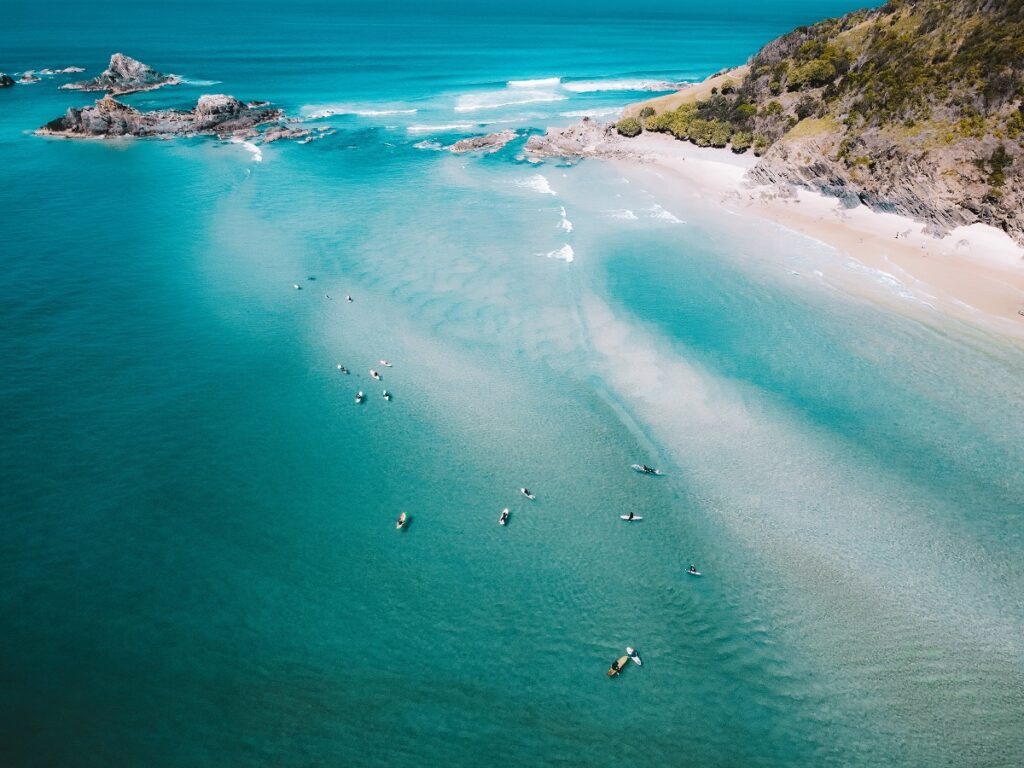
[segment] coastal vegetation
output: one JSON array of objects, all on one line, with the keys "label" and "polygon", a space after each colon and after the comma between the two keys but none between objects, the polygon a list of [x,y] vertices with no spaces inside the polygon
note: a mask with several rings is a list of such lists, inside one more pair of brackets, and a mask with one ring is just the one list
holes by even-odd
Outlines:
[{"label": "coastal vegetation", "polygon": [[655,99],[636,114],[644,130],[665,133],[701,146],[731,146],[734,151],[764,156],[754,174],[762,180],[796,183],[925,219],[935,232],[975,220],[995,224],[1024,243],[1022,182],[1024,153],[1024,0],[893,0],[880,8],[860,11],[799,28],[769,43],[752,57],[741,79],[715,76],[716,85],[690,101],[679,99],[669,108],[657,109],[664,101]]}]

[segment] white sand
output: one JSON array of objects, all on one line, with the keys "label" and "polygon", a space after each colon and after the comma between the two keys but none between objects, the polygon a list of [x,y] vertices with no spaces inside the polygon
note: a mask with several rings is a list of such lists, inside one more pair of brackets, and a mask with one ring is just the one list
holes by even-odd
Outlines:
[{"label": "white sand", "polygon": [[844,210],[836,200],[804,189],[789,197],[773,187],[755,186],[745,180],[746,171],[757,162],[751,154],[737,155],[728,150],[701,148],[663,134],[644,134],[634,140],[610,142],[607,154],[628,176],[630,169],[653,168],[675,182],[667,194],[696,194],[719,201],[736,212],[753,214],[821,241],[870,268],[861,273],[851,272],[843,287],[872,297],[870,271],[883,272],[929,296],[929,305],[960,318],[1013,335],[1024,337],[1024,317],[1017,312],[1024,308],[1024,250],[1000,230],[981,224],[959,228],[942,239],[924,234],[922,224],[906,217],[874,212],[863,206]]}]

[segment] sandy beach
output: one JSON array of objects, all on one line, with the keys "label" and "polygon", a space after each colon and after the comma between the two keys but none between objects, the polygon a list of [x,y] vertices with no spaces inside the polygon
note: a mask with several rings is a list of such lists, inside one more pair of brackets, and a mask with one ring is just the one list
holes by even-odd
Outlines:
[{"label": "sandy beach", "polygon": [[[808,190],[783,190],[749,182],[745,174],[758,160],[752,154],[737,155],[726,149],[701,148],[664,134],[646,133],[632,140],[616,139],[594,149],[593,155],[606,157],[620,166],[624,175],[655,173],[671,182],[656,190],[677,195],[697,195],[714,199],[736,212],[758,216],[826,244],[866,267],[862,272],[850,271],[840,281],[844,289],[879,298],[875,279],[880,273],[905,287],[919,299],[915,304],[938,310],[1009,335],[1024,337],[1024,317],[1017,312],[1024,309],[1024,250],[1003,232],[983,224],[959,228],[939,239],[924,233],[922,223],[902,216],[875,212],[862,205],[848,210],[836,200]],[[893,297],[896,307],[910,303]]]}]

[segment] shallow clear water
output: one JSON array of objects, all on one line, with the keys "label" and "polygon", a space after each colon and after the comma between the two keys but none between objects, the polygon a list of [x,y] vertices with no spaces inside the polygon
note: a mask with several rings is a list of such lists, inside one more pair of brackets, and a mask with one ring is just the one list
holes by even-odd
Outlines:
[{"label": "shallow clear water", "polygon": [[[518,158],[521,142],[483,159],[415,148],[504,125],[532,130],[642,98],[636,90],[592,90],[609,82],[696,79],[738,61],[779,32],[847,6],[794,3],[735,19],[653,3],[619,14],[491,12],[457,6],[369,13],[328,5],[182,5],[174,14],[117,6],[16,6],[0,36],[6,70],[81,65],[95,72],[115,49],[209,84],[125,97],[136,106],[184,105],[206,90],[277,101],[293,115],[351,112],[314,119],[338,132],[312,145],[267,145],[260,162],[242,146],[213,141],[80,143],[32,138],[29,130],[89,97],[57,90],[53,80],[0,92],[0,206],[5,213],[0,379],[2,514],[0,545],[0,749],[8,765],[478,765],[488,760],[517,765],[1019,765],[1024,759],[1024,603],[1022,353],[1018,345],[928,313],[844,293],[852,265],[820,244],[667,191],[654,174],[601,164],[531,166]],[[646,660],[611,682],[603,673],[628,643]],[[636,460],[663,467],[666,478],[641,477],[627,469]],[[381,357],[395,362],[378,385],[366,373]],[[633,508],[646,520],[626,527],[617,516]],[[392,529],[401,509],[413,515],[406,533]],[[692,559],[706,575],[683,576]]]}]

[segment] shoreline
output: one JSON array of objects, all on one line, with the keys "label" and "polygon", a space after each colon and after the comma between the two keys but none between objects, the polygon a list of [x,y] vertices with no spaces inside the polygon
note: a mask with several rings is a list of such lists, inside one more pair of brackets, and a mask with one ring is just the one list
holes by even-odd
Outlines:
[{"label": "shoreline", "polygon": [[[675,183],[653,191],[696,195],[714,200],[738,215],[750,214],[827,245],[873,271],[893,279],[928,300],[915,302],[981,327],[1024,339],[1024,317],[1017,313],[1024,309],[1024,249],[999,229],[980,224],[957,228],[940,239],[924,233],[924,224],[904,216],[873,211],[862,205],[844,209],[838,200],[807,189],[790,190],[749,182],[746,173],[757,161],[752,155],[736,155],[728,149],[702,148],[663,134],[646,132],[630,140],[617,137],[592,148],[586,155],[610,161],[624,169],[654,169]],[[846,289],[878,299],[877,291],[864,290],[863,280],[853,271],[841,282]],[[894,305],[906,307],[908,302],[902,299]]]}]

